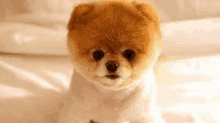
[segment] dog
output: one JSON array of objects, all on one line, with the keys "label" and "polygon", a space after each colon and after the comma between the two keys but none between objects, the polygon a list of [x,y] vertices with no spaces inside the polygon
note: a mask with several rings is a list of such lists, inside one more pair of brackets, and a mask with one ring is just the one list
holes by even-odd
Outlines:
[{"label": "dog", "polygon": [[69,21],[68,26],[67,42],[74,70],[69,91],[66,95],[62,109],[59,118],[59,123],[164,123],[159,109],[156,102],[157,88],[153,68],[162,51],[162,36],[160,28],[160,22],[159,15],[155,7],[149,2],[118,0],[100,0],[77,5],[74,9]]}]

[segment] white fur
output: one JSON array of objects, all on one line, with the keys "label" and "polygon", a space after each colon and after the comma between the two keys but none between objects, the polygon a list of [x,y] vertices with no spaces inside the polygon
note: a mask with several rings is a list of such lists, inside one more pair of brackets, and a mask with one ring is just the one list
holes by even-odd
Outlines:
[{"label": "white fur", "polygon": [[114,80],[106,78],[105,75],[109,74],[108,73],[108,69],[107,71],[105,63],[107,62],[102,62],[102,64],[100,64],[96,71],[97,76],[100,77],[99,82],[102,82],[104,84],[113,85],[118,86],[116,85],[121,85],[126,79],[127,78],[133,75],[132,74],[128,69],[127,66],[123,65],[127,63],[119,62],[120,66],[121,67],[118,67],[117,71],[113,72],[116,74],[120,76],[120,78],[116,79],[112,79]]},{"label": "white fur", "polygon": [[132,85],[127,87],[120,90],[116,90],[104,88],[98,84],[95,84],[82,76],[78,72],[74,71],[72,78],[70,90],[66,96],[66,100],[64,101],[64,105],[59,118],[59,123],[90,123],[90,119],[98,123],[164,123],[160,115],[160,111],[156,105],[156,84],[154,76],[154,72],[151,68],[143,77],[138,80]]}]

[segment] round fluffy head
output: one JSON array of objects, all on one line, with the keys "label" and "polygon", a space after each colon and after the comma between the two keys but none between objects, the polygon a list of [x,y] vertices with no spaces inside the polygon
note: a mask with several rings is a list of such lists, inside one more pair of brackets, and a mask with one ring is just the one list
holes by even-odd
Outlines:
[{"label": "round fluffy head", "polygon": [[104,87],[114,89],[120,89],[133,84],[149,69],[153,67],[157,59],[161,52],[162,43],[161,38],[160,23],[157,11],[150,2],[142,2],[132,1],[128,2],[122,1],[101,1],[99,2],[95,2],[78,5],[74,10],[68,25],[68,46],[75,69],[82,75],[93,82]]}]

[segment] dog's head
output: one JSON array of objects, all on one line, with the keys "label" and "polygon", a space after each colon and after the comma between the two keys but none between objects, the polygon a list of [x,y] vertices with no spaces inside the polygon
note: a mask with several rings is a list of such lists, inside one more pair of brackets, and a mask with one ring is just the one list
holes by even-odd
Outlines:
[{"label": "dog's head", "polygon": [[124,1],[100,1],[98,2],[94,2],[83,4],[76,6],[68,24],[68,46],[75,69],[81,74],[93,82],[108,88],[120,89],[121,88],[132,84],[145,73],[148,69],[152,68],[161,52],[162,43],[161,38],[160,23],[157,11],[150,2],[143,2],[143,3],[135,1],[128,2]]}]

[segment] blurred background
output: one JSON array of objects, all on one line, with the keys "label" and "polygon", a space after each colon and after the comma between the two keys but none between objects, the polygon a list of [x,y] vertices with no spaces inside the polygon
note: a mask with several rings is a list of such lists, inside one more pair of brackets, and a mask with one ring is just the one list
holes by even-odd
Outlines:
[{"label": "blurred background", "polygon": [[[152,2],[157,8],[161,16],[161,21],[163,22],[176,21],[189,19],[193,19],[213,17],[219,17],[220,15],[220,1],[218,0],[146,0]],[[82,2],[86,2],[89,0],[0,0],[0,17],[2,17],[19,14],[30,13],[48,12],[49,13],[59,13],[66,14],[68,15],[71,10],[73,6],[73,4],[77,4]]]}]

